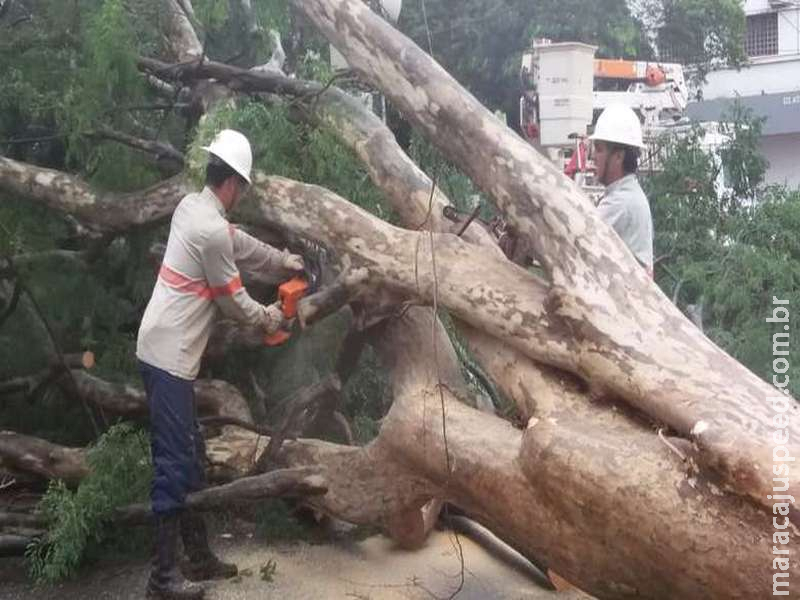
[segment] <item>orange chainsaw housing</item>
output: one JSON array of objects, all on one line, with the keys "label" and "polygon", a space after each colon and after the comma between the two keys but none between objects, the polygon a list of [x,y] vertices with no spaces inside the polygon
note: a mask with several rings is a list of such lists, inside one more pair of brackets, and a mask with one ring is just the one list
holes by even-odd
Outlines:
[{"label": "orange chainsaw housing", "polygon": [[[280,285],[278,289],[278,296],[280,301],[283,314],[286,319],[294,318],[297,314],[298,303],[306,294],[309,288],[308,282],[303,278],[298,276]],[[292,335],[287,331],[280,330],[270,335],[265,336],[264,343],[269,346],[274,346],[279,345],[287,341]]]}]

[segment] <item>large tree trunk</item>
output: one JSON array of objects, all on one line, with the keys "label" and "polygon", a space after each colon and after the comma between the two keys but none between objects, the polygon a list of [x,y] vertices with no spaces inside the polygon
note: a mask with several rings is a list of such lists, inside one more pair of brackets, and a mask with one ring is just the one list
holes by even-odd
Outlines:
[{"label": "large tree trunk", "polygon": [[[602,598],[752,598],[768,594],[771,523],[767,514],[724,488],[731,485],[763,503],[771,465],[766,459],[768,413],[754,402],[768,390],[690,327],[644,277],[618,239],[598,221],[583,196],[545,161],[496,121],[423,53],[353,0],[294,0],[344,52],[362,74],[384,88],[402,110],[492,196],[509,221],[529,238],[548,272],[548,283],[503,260],[487,233],[473,224],[462,241],[450,235],[431,235],[418,229],[453,232],[440,213],[448,199],[436,189],[431,200],[430,181],[404,154],[386,128],[340,91],[270,73],[247,72],[197,60],[199,42],[186,31],[177,36],[176,55],[193,63],[178,75],[228,81],[232,89],[266,89],[294,97],[309,117],[329,125],[358,154],[412,232],[391,227],[320,188],[258,174],[249,218],[326,243],[342,262],[367,270],[367,286],[390,301],[437,302],[457,315],[470,348],[529,422],[524,432],[460,405],[462,384],[448,338],[427,312],[413,308],[386,332],[381,348],[384,364],[392,369],[395,402],[378,439],[364,450],[309,441],[285,442],[281,454],[284,465],[322,467],[330,490],[314,504],[352,522],[380,524],[397,540],[413,546],[431,524],[422,506],[440,496],[469,512],[521,551]],[[126,197],[96,196],[87,186],[69,176],[0,158],[0,186],[75,215],[97,232],[116,232],[167,216],[185,191],[180,178]],[[241,474],[251,470],[270,439],[231,426],[208,444],[214,467]],[[47,460],[31,461],[6,443],[6,454],[46,476],[57,476]],[[682,438],[667,437],[650,429],[650,421],[671,426]],[[141,399],[122,390],[98,389],[104,398]],[[172,12],[179,28],[191,23],[191,11]],[[701,383],[700,368],[684,359],[681,352],[712,371]],[[698,463],[713,464],[726,479],[720,482],[713,471],[698,470]],[[143,60],[141,65],[165,77],[170,71]],[[624,398],[634,410],[615,411],[615,399]],[[70,457],[49,446],[39,456]],[[75,474],[74,463],[60,458],[66,472]]]},{"label": "large tree trunk", "polygon": [[[610,418],[607,432],[580,423],[547,419],[530,424],[521,432],[502,420],[466,407],[458,398],[462,391],[453,350],[440,346],[436,362],[420,350],[446,334],[440,329],[434,331],[429,309],[413,309],[383,332],[379,346],[384,366],[391,369],[394,401],[377,439],[365,448],[348,448],[307,440],[285,443],[282,455],[285,467],[322,466],[329,493],[308,501],[320,509],[352,522],[378,524],[388,529],[399,521],[410,536],[414,521],[408,515],[421,519],[420,509],[431,497],[441,497],[460,507],[528,557],[551,568],[599,598],[695,598],[746,599],[766,597],[770,586],[771,525],[769,516],[755,506],[719,489],[701,474],[688,478],[680,458],[665,447],[658,451],[657,438],[644,429],[621,445]],[[256,437],[246,431],[209,440],[209,451],[216,460],[244,473],[250,463]],[[612,481],[619,482],[619,472],[637,464],[635,485],[620,485],[613,494],[597,494]],[[442,401],[445,407],[449,471],[443,434]]]},{"label": "large tree trunk", "polygon": [[[522,508],[514,504],[490,503],[490,497],[474,499],[474,494],[488,493],[484,481],[471,493],[467,482],[445,494],[433,464],[417,463],[415,437],[407,431],[388,448],[382,441],[365,450],[306,443],[287,443],[286,452],[304,457],[300,466],[329,461],[326,478],[333,482],[323,508],[350,521],[379,523],[399,539],[417,538],[425,529],[422,507],[430,498],[442,496],[469,511],[519,549],[595,594],[611,597],[605,563],[598,558],[578,562],[575,548],[597,549],[598,557],[612,543],[616,551],[632,555],[632,573],[611,582],[638,590],[642,597],[671,597],[668,586],[657,592],[648,581],[664,582],[677,577],[678,551],[670,561],[647,552],[655,532],[670,532],[684,555],[693,557],[679,568],[697,585],[722,590],[716,597],[727,597],[728,587],[718,587],[719,572],[726,571],[718,557],[708,559],[706,547],[697,547],[698,557],[692,555],[692,541],[716,518],[714,536],[722,545],[739,549],[740,572],[753,574],[753,562],[768,541],[769,518],[737,497],[724,493],[691,470],[654,434],[606,408],[589,404],[580,384],[553,373],[544,378],[532,366],[529,372],[539,378],[525,381],[523,360],[500,383],[518,396],[549,399],[555,407],[517,438],[512,429],[472,424],[464,438],[486,440],[471,451],[507,458],[515,470],[511,482],[493,479],[494,490],[511,486],[516,491],[508,503],[521,501],[548,517],[534,520],[527,511],[525,524],[508,517]],[[245,212],[250,216],[326,242],[340,258],[356,266],[365,265],[371,276],[369,283],[405,295],[430,300],[433,284],[429,268],[424,263],[415,271],[417,249],[425,257],[428,234],[408,232],[389,226],[323,189],[260,174],[255,177],[254,195],[264,200]],[[473,247],[450,235],[433,237],[438,251],[441,301],[484,329],[502,326],[490,308],[501,294],[474,305],[458,280],[462,276],[460,255],[470,256],[474,279],[493,283],[493,273],[509,273],[494,283],[505,294],[528,281],[523,269],[473,251]],[[232,427],[209,446],[214,464],[250,469],[269,441]],[[621,490],[630,490],[629,495],[643,503],[638,529],[621,537],[622,524],[610,529],[603,524],[630,520],[630,511],[620,511]],[[454,464],[481,464],[495,459],[487,455],[473,458],[455,442],[450,446]],[[740,542],[740,532],[764,531],[758,544]],[[430,352],[420,352],[431,337],[416,341],[417,359],[433,363]],[[533,283],[508,296],[513,306],[517,297],[532,293],[538,283]],[[440,332],[436,337],[440,354],[445,355],[453,350]],[[345,494],[353,488],[370,492],[357,502]],[[513,483],[521,474],[529,477],[531,490]],[[539,320],[520,324],[520,330],[542,327]],[[438,399],[427,391],[424,414]],[[448,429],[456,436],[460,426],[448,417]],[[509,451],[501,450],[509,440],[517,445]],[[540,350],[528,344],[527,349],[538,357]],[[364,501],[364,497],[377,498],[376,505]],[[403,489],[399,497],[394,497],[398,483]],[[564,527],[576,536],[564,538]],[[448,382],[447,389],[458,389],[457,383]],[[575,415],[587,418],[576,426]],[[754,588],[739,582],[740,590]],[[491,463],[498,473],[509,473]],[[683,597],[705,597],[697,592]],[[679,440],[670,444],[681,449]]]},{"label": "large tree trunk", "polygon": [[[766,496],[772,493],[772,412],[766,399],[778,393],[705,338],[652,283],[619,238],[600,219],[578,187],[474,99],[430,57],[357,0],[292,0],[292,4],[308,16],[362,76],[385,92],[407,118],[463,169],[493,200],[516,230],[527,237],[553,283],[547,302],[547,318],[570,334],[574,342],[568,367],[600,389],[620,397],[701,447],[701,460],[721,472],[726,484],[764,505],[772,505]],[[798,416],[794,411],[789,428],[789,453],[794,456],[800,455]],[[789,493],[800,499],[800,474],[791,473]]]}]

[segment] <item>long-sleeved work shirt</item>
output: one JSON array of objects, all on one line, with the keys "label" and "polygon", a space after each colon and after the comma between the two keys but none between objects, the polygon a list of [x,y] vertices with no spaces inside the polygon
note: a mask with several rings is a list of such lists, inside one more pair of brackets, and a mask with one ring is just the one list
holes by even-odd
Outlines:
[{"label": "long-sleeved work shirt", "polygon": [[196,377],[218,310],[226,316],[271,330],[278,326],[271,311],[251,298],[243,287],[237,262],[249,271],[270,270],[280,271],[285,268],[286,254],[233,227],[226,219],[224,206],[209,187],[200,192],[187,195],[178,205],[173,215],[166,251],[151,298],[145,311],[138,335],[136,355],[140,360],[182,378],[192,380]]},{"label": "long-sleeved work shirt", "polygon": [[648,201],[635,175],[629,174],[609,185],[597,207],[602,220],[613,228],[638,260],[652,276],[653,270],[653,228],[651,212]]}]

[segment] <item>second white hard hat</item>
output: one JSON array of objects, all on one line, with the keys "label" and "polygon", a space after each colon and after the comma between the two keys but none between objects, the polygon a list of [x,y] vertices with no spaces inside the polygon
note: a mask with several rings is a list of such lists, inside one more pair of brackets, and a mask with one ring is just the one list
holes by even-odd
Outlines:
[{"label": "second white hard hat", "polygon": [[599,117],[596,124],[594,133],[589,139],[602,141],[640,148],[645,148],[640,120],[634,111],[629,107],[623,104],[617,104],[608,106]]},{"label": "second white hard hat", "polygon": [[237,131],[229,129],[225,129],[220,131],[209,145],[202,148],[220,159],[245,179],[248,184],[251,183],[252,153],[250,144],[246,137],[241,133]]}]

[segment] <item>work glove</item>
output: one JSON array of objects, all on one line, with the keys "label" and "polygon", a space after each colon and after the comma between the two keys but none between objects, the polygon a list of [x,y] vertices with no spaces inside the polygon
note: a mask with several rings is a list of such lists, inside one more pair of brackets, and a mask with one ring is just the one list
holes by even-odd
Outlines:
[{"label": "work glove", "polygon": [[282,329],[288,329],[292,320],[285,319],[280,301],[279,301],[264,307],[265,321],[265,330],[268,336]]},{"label": "work glove", "polygon": [[304,261],[302,255],[291,254],[287,254],[284,259],[284,267],[289,270],[297,272],[303,272],[304,268]]}]

